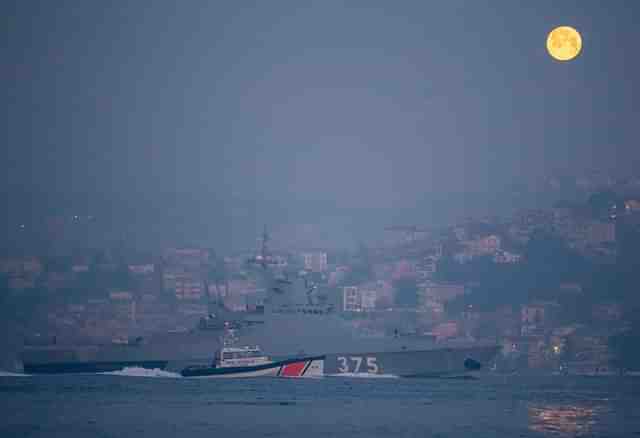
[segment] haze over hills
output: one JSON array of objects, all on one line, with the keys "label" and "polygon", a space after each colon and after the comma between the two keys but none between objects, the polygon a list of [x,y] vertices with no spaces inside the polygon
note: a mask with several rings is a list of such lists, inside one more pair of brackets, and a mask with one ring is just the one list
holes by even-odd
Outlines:
[{"label": "haze over hills", "polygon": [[[2,222],[4,246],[16,250],[24,241],[19,237],[38,229],[42,239],[47,219],[82,217],[97,231],[92,234],[95,241],[87,244],[94,247],[114,247],[125,241],[129,246],[156,250],[166,245],[202,245],[232,252],[243,251],[255,247],[255,238],[265,224],[276,237],[277,244],[284,247],[355,248],[359,242],[376,241],[385,226],[415,224],[430,226],[446,226],[463,220],[467,217],[506,216],[521,208],[548,208],[559,200],[583,201],[595,191],[609,188],[632,195],[640,191],[639,179],[632,176],[609,175],[605,172],[592,172],[584,175],[547,176],[534,183],[516,182],[492,192],[469,192],[445,196],[440,199],[428,198],[410,205],[400,204],[393,208],[378,206],[363,207],[353,206],[337,206],[333,201],[293,200],[289,201],[265,199],[258,201],[236,197],[230,200],[213,196],[199,198],[197,193],[168,193],[120,200],[86,194],[78,198],[77,194],[51,196],[43,192],[33,191],[27,204],[17,191],[3,193],[3,202],[8,208]],[[22,224],[28,225],[28,230],[20,230]]]}]

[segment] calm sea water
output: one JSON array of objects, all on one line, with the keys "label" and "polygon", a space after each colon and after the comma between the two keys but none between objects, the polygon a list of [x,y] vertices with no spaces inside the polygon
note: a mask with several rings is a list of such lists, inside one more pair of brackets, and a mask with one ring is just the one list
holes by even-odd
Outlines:
[{"label": "calm sea water", "polygon": [[640,377],[550,377],[538,378],[486,376],[473,380],[456,380],[328,377],[317,379],[190,380],[178,378],[172,374],[127,372],[120,375],[33,376],[0,376],[0,437],[218,437],[314,437],[318,436],[353,437],[530,437],[549,436],[640,437]]}]

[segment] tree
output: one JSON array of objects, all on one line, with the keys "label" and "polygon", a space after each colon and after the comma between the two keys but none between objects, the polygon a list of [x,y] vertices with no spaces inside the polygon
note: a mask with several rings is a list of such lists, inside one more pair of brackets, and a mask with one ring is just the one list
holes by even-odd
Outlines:
[{"label": "tree", "polygon": [[353,258],[350,264],[350,270],[347,274],[345,280],[345,284],[350,284],[354,285],[370,281],[372,277],[372,268],[369,257],[367,248],[361,243],[358,248],[358,250],[355,258]]},{"label": "tree", "polygon": [[611,364],[620,371],[631,370],[636,370],[640,369],[640,351],[637,347],[640,341],[640,328],[636,325],[630,330],[610,337],[608,342],[610,350],[612,354]]},{"label": "tree", "polygon": [[393,303],[392,302],[390,298],[386,296],[382,296],[377,298],[375,305],[376,310],[385,310],[391,308]]},{"label": "tree", "polygon": [[4,303],[8,298],[9,293],[8,280],[8,276],[5,274],[0,274],[0,303]]},{"label": "tree", "polygon": [[586,260],[568,247],[565,242],[555,236],[549,234],[544,232],[536,232],[532,236],[526,247],[525,254],[528,280],[541,286],[541,288],[547,288],[552,287],[564,281],[575,281],[580,280],[584,273],[589,272],[590,266]]},{"label": "tree", "polygon": [[396,305],[404,307],[416,307],[418,303],[418,290],[416,278],[411,276],[404,277],[393,280],[393,285],[396,291],[396,297],[395,301]]}]

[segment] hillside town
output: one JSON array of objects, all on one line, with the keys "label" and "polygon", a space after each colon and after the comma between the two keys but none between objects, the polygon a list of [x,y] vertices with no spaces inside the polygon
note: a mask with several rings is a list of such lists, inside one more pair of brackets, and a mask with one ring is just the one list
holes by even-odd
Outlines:
[{"label": "hillside town", "polygon": [[[388,226],[379,245],[362,245],[355,251],[318,249],[274,251],[273,257],[279,268],[303,276],[317,285],[317,300],[329,305],[360,330],[393,330],[432,338],[436,343],[456,339],[491,340],[503,346],[495,370],[504,371],[605,374],[637,369],[636,353],[630,346],[637,335],[638,285],[637,269],[640,252],[640,188],[627,184],[625,191],[615,187],[600,188],[580,201],[561,201],[548,208],[516,211],[511,217],[469,218],[449,226],[436,228],[411,225]],[[66,254],[41,253],[14,255],[5,253],[0,260],[0,284],[5,320],[20,328],[7,341],[14,348],[27,344],[129,343],[135,337],[161,331],[189,330],[221,309],[230,312],[264,312],[267,289],[247,267],[247,261],[258,254],[261,243],[259,238],[254,249],[228,256],[206,247],[174,247],[155,254],[122,247],[91,249],[69,244]],[[51,220],[51,243],[62,243],[71,231],[93,218],[75,216]]]}]

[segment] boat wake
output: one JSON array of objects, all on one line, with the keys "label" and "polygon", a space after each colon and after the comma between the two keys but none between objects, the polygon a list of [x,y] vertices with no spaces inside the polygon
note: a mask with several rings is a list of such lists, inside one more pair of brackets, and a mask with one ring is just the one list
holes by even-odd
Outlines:
[{"label": "boat wake", "polygon": [[117,376],[134,377],[161,378],[183,378],[180,374],[167,371],[159,369],[149,369],[138,367],[128,367],[118,371],[99,373],[105,375]]},{"label": "boat wake", "polygon": [[360,373],[338,373],[336,374],[329,374],[325,376],[330,377],[354,378],[370,378],[374,379],[383,378],[398,378],[400,377],[392,374],[382,374]]},{"label": "boat wake", "polygon": [[31,375],[26,374],[16,373],[0,370],[0,377],[28,377]]}]

